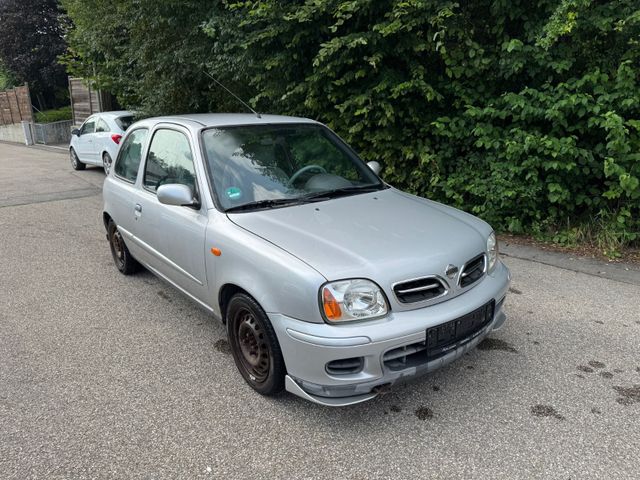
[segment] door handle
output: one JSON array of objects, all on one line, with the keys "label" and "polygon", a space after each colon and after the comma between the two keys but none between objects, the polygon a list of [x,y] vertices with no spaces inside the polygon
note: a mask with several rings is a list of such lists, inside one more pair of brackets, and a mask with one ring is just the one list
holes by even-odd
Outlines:
[{"label": "door handle", "polygon": [[135,209],[136,212],[142,212],[142,206],[140,204],[136,204],[134,209]]}]

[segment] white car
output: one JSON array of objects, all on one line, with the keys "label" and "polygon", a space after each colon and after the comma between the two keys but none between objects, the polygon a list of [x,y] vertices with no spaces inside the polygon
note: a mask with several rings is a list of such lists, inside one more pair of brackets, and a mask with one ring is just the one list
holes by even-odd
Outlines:
[{"label": "white car", "polygon": [[79,129],[73,129],[69,148],[71,164],[75,170],[83,170],[88,165],[102,166],[107,174],[111,164],[116,157],[120,142],[126,130],[134,121],[134,113],[127,111],[112,111],[94,114],[88,117]]}]

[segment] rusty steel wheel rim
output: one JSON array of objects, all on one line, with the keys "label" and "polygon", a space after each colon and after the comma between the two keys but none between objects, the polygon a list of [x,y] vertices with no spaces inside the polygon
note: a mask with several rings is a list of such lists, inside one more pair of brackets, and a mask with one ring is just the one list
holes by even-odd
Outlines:
[{"label": "rusty steel wheel rim", "polygon": [[248,309],[241,309],[236,315],[236,337],[239,353],[239,358],[243,368],[251,380],[258,383],[264,382],[268,377],[270,369],[270,353],[269,348],[264,330],[253,314]]},{"label": "rusty steel wheel rim", "polygon": [[114,259],[119,267],[122,268],[124,264],[124,246],[122,237],[119,231],[116,229],[112,236],[111,243],[112,251]]}]

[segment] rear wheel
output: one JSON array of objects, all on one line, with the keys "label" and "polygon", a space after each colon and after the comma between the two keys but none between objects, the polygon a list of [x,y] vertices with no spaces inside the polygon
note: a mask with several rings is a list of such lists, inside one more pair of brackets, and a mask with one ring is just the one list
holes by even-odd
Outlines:
[{"label": "rear wheel", "polygon": [[86,166],[86,164],[80,161],[74,149],[72,147],[70,150],[70,159],[72,167],[75,170],[84,170]]},{"label": "rear wheel", "polygon": [[136,272],[139,268],[139,264],[131,255],[127,247],[121,234],[113,220],[110,220],[108,226],[108,238],[113,259],[119,271],[125,275],[129,275]]},{"label": "rear wheel", "polygon": [[227,331],[234,360],[241,374],[247,383],[255,390],[264,395],[274,395],[283,390],[286,370],[281,351],[273,328],[268,318],[262,309],[253,298],[245,294],[237,294],[230,300],[227,310]]},{"label": "rear wheel", "polygon": [[103,168],[106,176],[107,175],[108,175],[110,168],[111,168],[112,160],[110,156],[106,151],[102,156],[103,164]]}]

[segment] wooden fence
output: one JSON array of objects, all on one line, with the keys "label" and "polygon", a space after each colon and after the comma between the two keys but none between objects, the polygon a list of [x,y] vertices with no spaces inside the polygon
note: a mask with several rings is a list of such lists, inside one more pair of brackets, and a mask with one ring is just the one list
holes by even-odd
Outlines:
[{"label": "wooden fence", "polygon": [[6,125],[19,123],[22,121],[33,121],[32,107],[30,94],[28,86],[24,85],[16,88],[0,91],[0,125]]},{"label": "wooden fence", "polygon": [[92,88],[90,83],[81,78],[75,78],[69,77],[68,81],[69,87],[69,92],[71,101],[73,124],[78,125],[82,123],[88,117],[94,113],[99,112],[112,110],[113,106],[113,100],[111,96],[99,90]]}]

